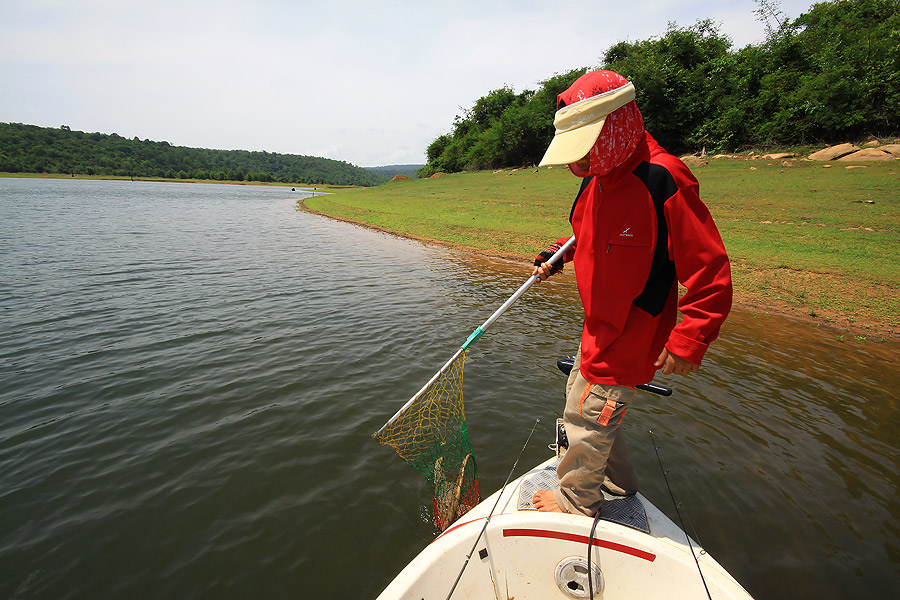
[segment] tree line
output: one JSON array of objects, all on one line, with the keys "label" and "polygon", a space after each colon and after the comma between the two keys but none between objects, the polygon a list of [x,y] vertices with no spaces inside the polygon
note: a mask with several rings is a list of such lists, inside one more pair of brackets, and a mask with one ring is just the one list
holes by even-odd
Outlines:
[{"label": "tree line", "polygon": [[366,186],[378,185],[386,180],[384,175],[342,161],[308,156],[238,150],[216,150],[175,146],[165,142],[125,138],[116,134],[88,133],[72,130],[68,127],[48,128],[18,123],[0,123],[0,172],[23,173],[49,173],[218,180]]},{"label": "tree line", "polygon": [[[769,147],[841,142],[868,135],[891,136],[900,132],[900,0],[835,0],[814,4],[808,11],[792,21],[782,13],[777,0],[757,0],[756,16],[766,25],[766,41],[736,50],[712,20],[701,20],[685,28],[671,23],[664,34],[647,40],[617,42],[605,52],[598,67],[618,72],[634,83],[647,130],[666,148],[675,153],[706,151],[730,152],[753,147]],[[552,139],[556,97],[589,69],[580,67],[542,81],[539,89],[516,93],[507,86],[488,93],[455,119],[450,132],[440,136],[427,147],[427,163],[419,175],[537,164]]]}]

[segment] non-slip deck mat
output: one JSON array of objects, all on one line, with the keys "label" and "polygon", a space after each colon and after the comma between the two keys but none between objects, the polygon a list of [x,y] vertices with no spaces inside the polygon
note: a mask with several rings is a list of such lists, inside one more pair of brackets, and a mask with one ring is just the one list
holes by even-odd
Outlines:
[{"label": "non-slip deck mat", "polygon": [[[600,514],[602,520],[618,523],[648,533],[650,532],[646,512],[642,503],[637,496],[615,496],[603,491],[604,499],[600,507]],[[524,479],[521,486],[517,506],[519,510],[535,510],[531,500],[536,491],[555,488],[558,484],[556,469],[558,461]]]}]

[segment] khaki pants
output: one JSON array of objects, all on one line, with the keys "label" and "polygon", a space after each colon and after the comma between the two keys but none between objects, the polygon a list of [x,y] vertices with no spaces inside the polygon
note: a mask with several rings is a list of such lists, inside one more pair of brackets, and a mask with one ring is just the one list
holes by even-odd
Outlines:
[{"label": "khaki pants", "polygon": [[580,348],[567,383],[566,404],[564,422],[569,445],[557,468],[560,485],[554,492],[556,502],[562,510],[572,513],[581,513],[591,516],[597,512],[602,499],[601,484],[614,494],[628,494],[636,492],[638,488],[636,476],[628,458],[624,439],[620,427],[627,408],[631,405],[636,393],[633,388],[619,386],[591,384],[580,374]]}]

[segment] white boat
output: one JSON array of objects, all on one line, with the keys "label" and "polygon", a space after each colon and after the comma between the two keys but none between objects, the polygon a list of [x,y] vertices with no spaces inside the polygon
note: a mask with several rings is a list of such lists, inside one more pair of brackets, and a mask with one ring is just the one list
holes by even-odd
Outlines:
[{"label": "white boat", "polygon": [[[505,486],[462,516],[412,560],[379,596],[379,600],[410,599],[489,599],[505,600],[599,598],[606,600],[627,599],[751,599],[749,593],[692,539],[641,494],[628,497],[605,496],[598,520],[587,516],[536,511],[530,501],[535,490],[555,487],[557,455]],[[587,558],[589,546],[591,563],[589,571]]]}]

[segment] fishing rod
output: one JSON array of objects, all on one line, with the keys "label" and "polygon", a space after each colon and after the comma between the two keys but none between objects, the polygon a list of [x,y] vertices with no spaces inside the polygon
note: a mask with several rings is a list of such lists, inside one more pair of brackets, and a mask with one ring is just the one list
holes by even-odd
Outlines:
[{"label": "fishing rod", "polygon": [[[673,395],[673,389],[667,386],[653,382],[648,382],[647,384],[636,384],[634,388],[667,397]],[[569,375],[574,366],[575,357],[570,355],[557,359],[557,368],[566,375]]]},{"label": "fishing rod", "polygon": [[446,599],[450,600],[474,552],[484,534],[510,480],[537,426],[541,421],[537,418],[531,430],[502,487],[492,508],[488,515],[482,528],[465,560]]},{"label": "fishing rod", "polygon": [[663,466],[659,451],[660,447],[657,445],[655,436],[651,428],[649,432],[656,456],[671,500],[674,506],[681,528],[684,533],[693,558],[697,567],[700,577],[709,600],[713,600],[708,587],[690,536],[689,536],[677,502],[667,476],[668,471]]}]

